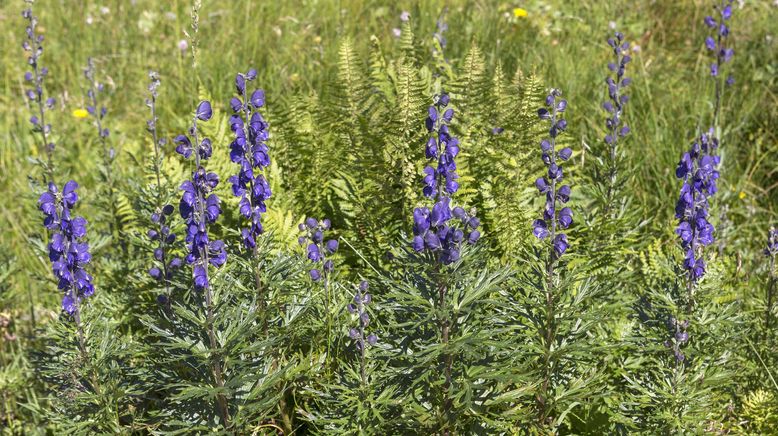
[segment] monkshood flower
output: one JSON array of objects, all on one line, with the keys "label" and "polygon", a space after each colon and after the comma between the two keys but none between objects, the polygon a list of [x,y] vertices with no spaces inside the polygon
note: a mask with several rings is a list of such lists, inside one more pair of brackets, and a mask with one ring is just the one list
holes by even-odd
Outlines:
[{"label": "monkshood flower", "polygon": [[89,86],[87,91],[87,95],[89,102],[86,109],[88,113],[94,120],[98,133],[100,139],[103,146],[104,159],[108,165],[115,156],[115,152],[113,148],[108,148],[106,141],[110,134],[109,129],[103,127],[103,121],[107,113],[107,108],[99,104],[98,98],[98,94],[104,92],[104,84],[98,82],[96,78],[96,69],[92,58],[88,58],[87,62],[87,66],[84,70],[84,75],[88,82]]},{"label": "monkshood flower", "polygon": [[618,139],[624,137],[631,131],[622,119],[623,111],[624,107],[628,101],[628,96],[624,93],[624,89],[631,83],[631,79],[625,76],[626,66],[631,60],[631,56],[629,56],[629,42],[624,41],[624,36],[621,32],[616,32],[613,38],[608,39],[608,44],[612,49],[614,58],[614,62],[608,63],[608,69],[616,75],[613,77],[609,76],[606,81],[608,88],[609,101],[604,103],[603,107],[608,113],[606,120],[606,127],[608,132],[604,139],[611,149],[611,161],[615,160],[615,152]]},{"label": "monkshood flower", "polygon": [[234,114],[230,117],[230,126],[236,138],[231,142],[231,160],[241,166],[238,174],[230,177],[233,194],[240,198],[239,207],[240,213],[249,221],[249,226],[241,230],[244,246],[252,249],[256,247],[256,239],[264,232],[260,217],[266,210],[266,201],[271,195],[270,185],[262,173],[270,164],[269,151],[266,142],[269,136],[268,125],[259,110],[265,103],[265,94],[263,89],[255,89],[249,94],[246,88],[247,83],[256,79],[257,71],[251,68],[247,73],[237,73],[235,80],[236,89],[239,96],[231,99],[230,104]]},{"label": "monkshood flower", "polygon": [[[436,31],[433,35],[433,37],[439,44],[441,49],[445,49],[447,44],[447,40],[443,34],[448,30],[448,25],[445,20],[445,15],[447,11],[444,9],[440,16],[438,18],[436,22]],[[433,53],[436,51],[433,49]]]},{"label": "monkshood flower", "polygon": [[174,139],[177,144],[176,151],[186,158],[194,156],[195,168],[191,180],[184,181],[180,188],[183,192],[179,205],[179,211],[187,226],[186,240],[188,251],[186,258],[187,263],[193,265],[194,288],[200,291],[209,287],[208,270],[209,264],[219,268],[226,262],[225,244],[220,240],[210,241],[207,228],[208,224],[213,224],[221,213],[220,202],[219,198],[212,192],[219,183],[219,178],[215,173],[207,172],[201,162],[208,159],[212,153],[211,141],[206,138],[199,142],[198,137],[197,121],[209,121],[212,116],[212,109],[209,101],[201,101],[198,106],[188,135],[179,135]]},{"label": "monkshood flower", "polygon": [[[727,24],[732,16],[732,0],[721,0],[718,4],[713,6],[716,11],[716,16],[706,16],[703,23],[713,32],[707,36],[705,40],[705,45],[708,50],[713,53],[715,57],[714,61],[710,66],[710,75],[716,77],[720,76],[720,71],[723,64],[730,61],[734,55],[734,50],[727,46],[727,39],[730,34],[730,29]],[[725,82],[729,85],[734,84],[734,79],[730,74]]]},{"label": "monkshood flower", "polygon": [[[170,255],[170,246],[176,241],[177,235],[173,233],[168,225],[167,221],[174,211],[174,207],[168,203],[161,208],[156,210],[151,216],[151,222],[155,225],[155,229],[150,229],[147,234],[150,240],[157,242],[157,246],[152,253],[156,264],[147,271],[151,277],[158,281],[163,281],[166,288],[167,289],[175,271],[182,266],[182,259]],[[170,296],[166,294],[159,297],[160,303],[167,303]]]},{"label": "monkshood flower", "polygon": [[673,317],[670,317],[667,322],[667,326],[670,331],[672,338],[665,341],[664,345],[672,350],[677,362],[682,363],[686,358],[681,348],[687,344],[690,338],[690,336],[687,330],[690,324],[689,320],[680,321],[680,322]]},{"label": "monkshood flower", "polygon": [[540,239],[548,239],[552,242],[553,256],[556,260],[563,255],[568,247],[567,236],[563,233],[559,233],[558,229],[567,229],[572,223],[572,210],[568,207],[559,207],[569,200],[571,189],[569,185],[561,185],[563,178],[563,170],[562,163],[570,158],[572,154],[572,149],[566,147],[558,151],[556,149],[556,138],[567,128],[567,121],[561,117],[567,106],[567,101],[561,98],[561,91],[553,88],[545,100],[546,107],[538,109],[538,113],[541,120],[546,120],[550,122],[549,138],[542,140],[540,144],[542,155],[542,159],[547,168],[547,176],[538,178],[534,183],[541,195],[545,195],[546,201],[542,219],[536,219],[533,223],[533,234]]},{"label": "monkshood flower", "polygon": [[160,161],[161,147],[167,142],[163,139],[158,138],[156,108],[156,102],[160,80],[156,72],[150,71],[149,76],[149,98],[145,99],[150,111],[151,118],[147,122],[147,131],[151,134],[155,152],[154,167],[157,183],[157,207],[151,216],[151,221],[155,228],[148,230],[148,237],[153,241],[159,242],[153,253],[155,264],[148,272],[150,276],[164,285],[166,293],[158,296],[158,303],[170,306],[170,281],[175,271],[182,266],[182,259],[169,255],[170,247],[176,240],[176,234],[171,232],[168,222],[174,210],[173,206],[169,204],[162,204],[162,194]]},{"label": "monkshood flower", "polygon": [[768,239],[767,246],[765,249],[765,255],[775,257],[778,253],[778,229],[771,227],[768,234]]},{"label": "monkshood flower", "polygon": [[84,268],[91,260],[88,243],[83,241],[86,235],[86,220],[81,217],[72,217],[71,212],[78,199],[77,191],[78,184],[71,180],[64,185],[61,192],[54,183],[49,183],[48,190],[41,195],[38,202],[39,208],[44,214],[44,226],[52,232],[48,249],[54,275],[58,280],[58,287],[64,294],[62,301],[62,307],[65,312],[72,315],[78,310],[80,301],[94,294],[94,288],[91,277]]},{"label": "monkshood flower", "polygon": [[675,232],[680,237],[685,254],[684,266],[692,283],[700,279],[705,273],[705,263],[702,257],[702,248],[714,242],[714,227],[707,219],[709,212],[709,198],[717,192],[716,181],[719,177],[719,173],[716,169],[721,159],[715,153],[718,147],[718,142],[711,131],[703,134],[692,145],[691,149],[683,155],[676,170],[676,176],[683,181],[678,202],[675,209],[675,216],[680,220]]},{"label": "monkshood flower", "polygon": [[29,7],[22,12],[22,17],[28,22],[25,31],[26,36],[22,44],[23,49],[27,53],[27,63],[31,70],[24,73],[24,80],[30,87],[25,91],[25,95],[31,103],[33,114],[30,119],[34,133],[40,134],[41,142],[41,149],[44,149],[47,156],[45,174],[48,182],[53,182],[53,167],[52,154],[56,145],[51,138],[52,127],[46,120],[46,112],[54,107],[56,100],[52,97],[45,98],[44,81],[48,74],[48,69],[40,64],[43,53],[43,46],[44,36],[36,33],[38,19],[33,13],[32,6],[33,0],[25,0]]},{"label": "monkshood flower", "polygon": [[450,195],[456,193],[459,187],[455,159],[459,152],[459,140],[451,135],[449,125],[454,115],[453,109],[448,108],[449,96],[445,93],[440,95],[434,105],[429,107],[426,126],[431,135],[426,144],[425,153],[428,159],[436,161],[437,167],[429,165],[424,168],[424,195],[434,200],[433,208],[423,207],[415,208],[413,214],[414,223],[413,228],[414,236],[412,246],[416,252],[428,251],[434,254],[437,260],[444,264],[450,264],[460,259],[461,243],[466,242],[472,244],[476,243],[480,237],[479,227],[480,223],[473,210],[469,213],[459,206],[452,209]]},{"label": "monkshood flower", "polygon": [[347,306],[348,312],[355,316],[358,321],[358,326],[349,330],[349,337],[354,340],[356,346],[360,351],[364,352],[364,347],[365,343],[373,347],[377,342],[377,336],[372,333],[366,336],[365,329],[369,326],[370,318],[366,310],[366,306],[372,302],[372,296],[368,292],[369,283],[363,280],[359,285],[352,302]]},{"label": "monkshood flower", "polygon": [[318,281],[330,274],[334,269],[334,263],[329,257],[335,253],[338,249],[339,243],[337,239],[330,239],[325,241],[325,232],[331,229],[331,223],[329,219],[324,219],[320,221],[309,217],[302,223],[298,227],[303,234],[298,239],[299,244],[306,247],[307,257],[314,265],[309,273],[312,280]]}]

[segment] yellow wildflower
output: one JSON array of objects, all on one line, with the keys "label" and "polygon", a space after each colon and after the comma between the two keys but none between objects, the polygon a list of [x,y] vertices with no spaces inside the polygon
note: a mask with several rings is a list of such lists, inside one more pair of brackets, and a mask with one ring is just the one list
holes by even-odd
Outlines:
[{"label": "yellow wildflower", "polygon": [[83,109],[77,109],[72,112],[72,113],[74,117],[82,119],[88,117],[89,114],[87,110]]},{"label": "yellow wildflower", "polygon": [[513,12],[514,17],[520,18],[527,17],[528,15],[528,11],[522,8],[515,8],[514,7]]},{"label": "yellow wildflower", "polygon": [[747,195],[744,191],[741,191],[738,196],[741,200],[745,199]]}]

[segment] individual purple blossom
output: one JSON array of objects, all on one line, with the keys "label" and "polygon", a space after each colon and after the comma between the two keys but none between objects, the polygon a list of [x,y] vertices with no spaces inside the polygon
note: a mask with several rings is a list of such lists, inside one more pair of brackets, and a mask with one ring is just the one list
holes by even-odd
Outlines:
[{"label": "individual purple blossom", "polygon": [[690,286],[704,275],[706,266],[702,254],[702,248],[714,242],[714,226],[708,221],[709,209],[709,198],[717,192],[716,180],[720,177],[716,169],[721,159],[715,154],[718,147],[718,140],[714,137],[712,129],[708,133],[704,133],[692,144],[691,149],[683,154],[676,170],[676,176],[683,181],[678,202],[676,203],[675,216],[680,220],[675,232],[681,240],[682,247],[685,251],[685,258],[683,265],[690,279]]},{"label": "individual purple blossom", "polygon": [[246,73],[238,73],[234,82],[239,97],[233,97],[230,103],[233,113],[230,119],[230,126],[236,137],[231,144],[231,160],[241,166],[238,174],[230,177],[233,194],[240,198],[239,207],[240,212],[248,221],[248,227],[241,230],[244,245],[252,250],[256,247],[256,240],[264,231],[261,221],[261,216],[266,210],[266,202],[271,196],[271,187],[262,173],[270,164],[269,151],[266,142],[268,138],[268,125],[259,110],[265,103],[265,94],[263,89],[255,89],[249,94],[246,87],[247,82],[252,82],[257,76],[256,70],[251,69]]},{"label": "individual purple blossom", "polygon": [[563,233],[558,233],[558,229],[567,229],[573,221],[571,208],[559,206],[568,202],[571,190],[569,185],[561,185],[563,178],[563,162],[569,159],[572,155],[572,150],[566,147],[558,151],[556,149],[556,137],[567,129],[567,122],[561,117],[567,107],[567,101],[561,98],[561,91],[553,88],[545,100],[545,107],[538,110],[538,114],[541,120],[547,120],[550,126],[549,131],[549,138],[542,140],[540,145],[542,160],[547,167],[547,175],[535,180],[535,185],[541,195],[545,196],[546,200],[542,218],[533,221],[533,234],[540,239],[550,238],[552,250],[552,258],[557,259],[562,256],[569,246],[567,236]]},{"label": "individual purple blossom", "polygon": [[303,234],[298,238],[298,242],[301,246],[305,246],[306,254],[307,258],[313,265],[309,273],[312,280],[318,281],[329,276],[334,271],[334,263],[330,257],[339,249],[339,243],[337,239],[329,239],[325,240],[325,232],[331,229],[331,223],[329,219],[324,219],[320,221],[309,217],[302,223],[298,227]]},{"label": "individual purple blossom", "polygon": [[436,161],[436,167],[429,165],[424,168],[424,195],[434,200],[433,208],[421,207],[414,209],[413,216],[414,223],[412,247],[417,252],[427,251],[433,253],[437,261],[447,265],[459,260],[462,242],[473,244],[480,238],[479,226],[480,222],[475,216],[475,211],[466,212],[462,207],[451,207],[451,196],[457,192],[459,187],[456,163],[455,159],[459,152],[459,140],[451,134],[449,127],[454,115],[453,108],[448,108],[449,96],[445,93],[440,95],[434,105],[428,108],[428,116],[425,123],[431,135],[426,144],[425,154],[428,159]]},{"label": "individual purple blossom", "polygon": [[79,184],[72,180],[64,185],[61,192],[53,182],[48,184],[48,190],[41,195],[38,201],[39,208],[44,214],[44,226],[52,232],[48,249],[53,272],[58,281],[58,288],[64,293],[62,301],[62,308],[66,313],[80,317],[78,313],[80,302],[94,293],[94,287],[92,283],[92,277],[86,272],[85,267],[91,260],[88,243],[84,241],[86,234],[86,220],[81,217],[72,217],[71,212],[78,199],[77,189]]},{"label": "individual purple blossom", "polygon": [[193,265],[194,289],[201,290],[209,289],[208,266],[212,265],[218,268],[225,264],[227,256],[224,243],[220,240],[210,241],[207,228],[208,224],[213,224],[221,213],[220,200],[213,191],[219,183],[219,178],[215,173],[209,172],[202,166],[202,162],[210,157],[212,152],[211,142],[208,138],[198,141],[197,121],[208,121],[212,116],[211,104],[207,101],[201,101],[198,105],[188,135],[180,135],[175,139],[179,146],[176,150],[186,158],[194,155],[195,169],[190,180],[184,181],[180,188],[183,192],[179,205],[179,211],[187,226],[186,242],[188,249],[186,260],[188,264]]},{"label": "individual purple blossom", "polygon": [[21,46],[27,54],[27,63],[30,68],[24,75],[24,81],[30,85],[25,92],[26,98],[30,101],[33,114],[30,119],[34,133],[39,134],[40,140],[40,149],[45,151],[47,158],[44,164],[44,182],[53,183],[53,152],[56,145],[51,138],[52,126],[46,122],[46,113],[54,107],[56,100],[52,97],[46,97],[44,82],[48,74],[48,68],[41,65],[41,60],[44,50],[43,46],[44,36],[36,33],[38,22],[38,18],[34,15],[32,7],[34,3],[30,0],[25,0],[29,7],[22,12],[22,16],[27,22],[25,38]]}]

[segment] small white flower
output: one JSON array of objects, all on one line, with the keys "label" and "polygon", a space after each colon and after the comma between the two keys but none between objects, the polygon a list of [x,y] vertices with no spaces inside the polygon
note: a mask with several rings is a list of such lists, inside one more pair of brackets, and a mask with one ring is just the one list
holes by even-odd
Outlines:
[{"label": "small white flower", "polygon": [[92,25],[94,21],[93,17],[90,15],[89,14],[86,18],[86,24],[88,25]]},{"label": "small white flower", "polygon": [[188,48],[188,41],[185,39],[181,39],[177,44],[180,51],[185,52]]},{"label": "small white flower", "polygon": [[110,9],[107,7],[104,6],[100,8],[100,13],[103,15],[108,15],[110,13]]},{"label": "small white flower", "polygon": [[400,16],[400,18],[402,22],[406,22],[409,21],[410,17],[410,13],[407,11],[403,11]]},{"label": "small white flower", "polygon": [[394,37],[396,38],[400,38],[401,36],[401,29],[397,28],[393,28],[392,31]]},{"label": "small white flower", "polygon": [[610,21],[608,25],[611,30],[615,30],[616,28],[616,22],[614,21]]}]

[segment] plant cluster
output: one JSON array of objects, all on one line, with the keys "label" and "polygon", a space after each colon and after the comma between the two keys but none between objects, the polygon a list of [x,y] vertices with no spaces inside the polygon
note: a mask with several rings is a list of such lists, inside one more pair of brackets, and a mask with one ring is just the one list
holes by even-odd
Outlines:
[{"label": "plant cluster", "polygon": [[[221,85],[206,80],[199,63],[208,41],[199,41],[201,6],[196,0],[191,10],[192,27],[179,53],[191,47],[190,83],[179,83],[193,109],[186,118],[160,121],[160,108],[170,109],[158,72],[149,72],[145,103],[149,110],[139,152],[123,159],[133,144],[105,123],[120,123],[120,115],[107,117],[108,88],[97,78],[111,66],[87,59],[85,109],[101,159],[97,178],[80,185],[70,179],[62,146],[55,150],[50,117],[56,103],[43,86],[50,71],[42,66],[43,40],[31,0],[26,0],[24,93],[34,114],[30,119],[42,176],[30,183],[45,224],[30,244],[49,260],[54,279],[38,277],[39,286],[61,293],[61,312],[36,326],[34,306],[25,347],[17,346],[10,317],[0,313],[0,362],[9,350],[29,372],[31,395],[10,394],[24,409],[6,407],[6,388],[0,413],[11,432],[33,432],[32,423],[49,433],[196,434],[623,434],[769,433],[776,431],[778,386],[774,380],[777,230],[772,227],[753,277],[743,278],[724,241],[738,244],[724,232],[726,197],[717,194],[733,176],[722,156],[739,142],[720,115],[730,111],[722,97],[724,86],[736,86],[732,75],[721,78],[732,58],[733,1],[717,0],[714,14],[705,18],[705,50],[715,53],[709,72],[716,82],[710,112],[699,115],[706,128],[683,126],[692,146],[675,147],[680,188],[674,210],[667,202],[667,222],[640,217],[633,202],[635,132],[648,127],[632,109],[643,96],[637,85],[646,77],[634,64],[634,45],[618,30],[602,45],[605,88],[593,81],[590,87],[606,94],[604,122],[586,123],[584,99],[545,86],[543,76],[518,71],[510,85],[499,61],[489,79],[486,56],[474,41],[461,63],[453,55],[463,31],[445,21],[459,11],[442,11],[424,44],[414,33],[414,12],[401,12],[393,57],[377,37],[372,38],[369,57],[364,63],[350,38],[338,49],[337,80],[318,94],[279,97],[265,81],[270,74],[253,68],[230,77],[231,97],[218,104]],[[77,202],[98,228],[87,233],[87,220],[73,213]],[[577,138],[597,137],[598,145],[579,147]],[[75,142],[74,133],[63,128],[60,144]],[[740,292],[748,279],[758,292]],[[587,153],[595,155],[595,165],[584,165]],[[517,7],[515,20],[528,13]]]}]

